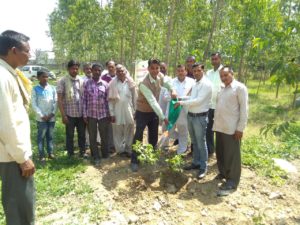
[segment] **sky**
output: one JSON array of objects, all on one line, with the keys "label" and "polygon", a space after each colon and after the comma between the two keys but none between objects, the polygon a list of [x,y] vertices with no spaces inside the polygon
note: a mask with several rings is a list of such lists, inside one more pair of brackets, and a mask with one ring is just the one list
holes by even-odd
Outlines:
[{"label": "sky", "polygon": [[37,49],[39,49],[47,51],[51,51],[53,44],[51,38],[46,35],[49,30],[47,19],[49,15],[55,8],[57,4],[57,0],[0,0],[0,33],[8,29],[17,31],[22,33],[30,37],[30,44],[32,52]]}]

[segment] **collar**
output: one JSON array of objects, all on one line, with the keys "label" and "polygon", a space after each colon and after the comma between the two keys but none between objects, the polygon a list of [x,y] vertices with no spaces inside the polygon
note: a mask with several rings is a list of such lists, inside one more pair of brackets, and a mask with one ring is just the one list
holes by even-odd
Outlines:
[{"label": "collar", "polygon": [[103,85],[104,81],[99,77],[99,78],[96,82],[92,77],[90,80],[94,81],[92,82],[98,84]]},{"label": "collar", "polygon": [[112,78],[116,77],[116,75],[112,75],[108,73],[106,74],[105,75]]},{"label": "collar", "polygon": [[116,77],[117,81],[118,82],[122,83],[122,84],[127,82],[128,80],[126,76],[124,82],[123,82],[118,78]]},{"label": "collar", "polygon": [[40,86],[40,83],[38,83],[38,86],[44,89],[47,89],[49,86],[48,82],[44,88],[41,84]]},{"label": "collar", "polygon": [[74,81],[79,81],[81,79],[77,74],[75,78],[70,75],[68,75],[71,80]]},{"label": "collar", "polygon": [[214,70],[214,68],[212,69],[214,72],[219,71],[222,69],[223,65],[221,63],[220,66],[216,69],[218,70]]},{"label": "collar", "polygon": [[195,78],[196,84],[200,84],[205,78],[204,73],[202,77],[198,82]]},{"label": "collar", "polygon": [[177,76],[176,79],[176,81],[179,83],[186,83],[187,79],[187,77],[184,77],[186,78],[182,81],[179,80]]},{"label": "collar", "polygon": [[2,59],[0,59],[0,65],[1,65],[6,69],[12,74],[15,76],[17,76],[15,69],[12,68],[7,62]]},{"label": "collar", "polygon": [[[151,84],[156,83],[157,80],[153,79],[153,78],[150,73],[148,74],[150,81],[150,83],[153,83]],[[158,80],[158,77],[157,78]]]},{"label": "collar", "polygon": [[233,89],[238,86],[238,82],[234,79],[232,81],[227,87],[223,84],[224,86],[222,87],[227,88],[232,88]]},{"label": "collar", "polygon": [[152,84],[160,81],[160,79],[165,79],[163,78],[167,76],[165,76],[161,73],[159,71],[159,75],[158,73],[156,80],[149,74],[151,73],[148,73],[148,76],[150,80],[150,84],[151,82]]}]

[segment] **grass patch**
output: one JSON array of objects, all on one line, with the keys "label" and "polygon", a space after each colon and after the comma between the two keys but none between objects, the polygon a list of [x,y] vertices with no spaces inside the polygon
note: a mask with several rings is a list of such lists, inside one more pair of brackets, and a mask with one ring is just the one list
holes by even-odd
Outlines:
[{"label": "grass patch", "polygon": [[282,154],[281,148],[275,146],[272,142],[268,142],[264,139],[258,136],[253,136],[246,139],[242,144],[242,163],[247,166],[251,168],[256,170],[260,175],[265,176],[271,178],[272,183],[277,185],[281,185],[285,183],[286,173],[276,166],[275,166],[274,162],[271,158],[282,158],[281,152]]},{"label": "grass patch", "polygon": [[282,158],[290,161],[300,157],[300,143],[299,139],[300,135],[300,124],[299,122],[292,124],[287,131],[278,136],[270,135],[265,137],[260,134],[260,129],[268,124],[272,123],[279,124],[292,118],[298,122],[300,118],[300,109],[293,109],[291,105],[293,97],[293,90],[290,86],[286,85],[281,86],[278,98],[275,98],[276,87],[268,82],[261,86],[258,95],[257,92],[258,81],[251,80],[247,84],[249,95],[249,116],[247,132],[242,144],[242,161],[244,165],[248,166],[256,171],[261,175],[269,178],[273,184],[280,185],[284,184],[287,178],[286,173],[274,165],[272,158]]}]

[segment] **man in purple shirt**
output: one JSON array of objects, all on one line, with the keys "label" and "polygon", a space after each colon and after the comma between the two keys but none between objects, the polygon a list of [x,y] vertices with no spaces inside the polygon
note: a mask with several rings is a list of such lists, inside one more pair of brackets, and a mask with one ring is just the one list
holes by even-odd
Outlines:
[{"label": "man in purple shirt", "polygon": [[101,76],[101,79],[107,82],[107,83],[111,83],[110,82],[116,75],[116,63],[114,61],[110,60],[106,62],[106,67],[108,71],[108,73]]},{"label": "man in purple shirt", "polygon": [[109,158],[108,145],[109,135],[107,131],[109,128],[111,122],[110,119],[108,103],[107,99],[108,91],[108,85],[106,81],[100,79],[102,68],[101,64],[94,64],[92,67],[92,79],[86,81],[84,88],[83,101],[83,114],[84,120],[88,127],[89,133],[90,148],[94,159],[95,166],[100,166],[100,156],[98,147],[97,142],[97,127],[98,127],[101,139],[101,148],[102,158]]},{"label": "man in purple shirt", "polygon": [[[101,76],[101,79],[105,81],[109,84],[111,81],[116,75],[116,63],[112,60],[110,60],[106,62],[106,68],[108,71],[108,73]],[[108,129],[108,135],[109,141],[108,146],[109,144],[110,153],[114,153],[115,151],[115,149],[113,141],[113,134],[112,125],[111,123]]]}]

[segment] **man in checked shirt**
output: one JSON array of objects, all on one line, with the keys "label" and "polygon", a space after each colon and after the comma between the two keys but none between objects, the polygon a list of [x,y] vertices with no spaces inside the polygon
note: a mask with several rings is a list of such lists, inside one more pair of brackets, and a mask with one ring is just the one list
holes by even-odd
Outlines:
[{"label": "man in checked shirt", "polygon": [[97,126],[99,131],[101,140],[101,148],[102,158],[109,158],[109,142],[108,131],[110,124],[111,120],[109,112],[108,99],[107,101],[108,91],[108,86],[107,82],[99,78],[103,69],[100,64],[93,64],[92,69],[92,79],[88,80],[84,85],[83,104],[83,114],[84,120],[88,127],[89,133],[90,147],[94,161],[95,166],[99,167],[100,163],[100,155],[97,143]]}]

